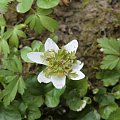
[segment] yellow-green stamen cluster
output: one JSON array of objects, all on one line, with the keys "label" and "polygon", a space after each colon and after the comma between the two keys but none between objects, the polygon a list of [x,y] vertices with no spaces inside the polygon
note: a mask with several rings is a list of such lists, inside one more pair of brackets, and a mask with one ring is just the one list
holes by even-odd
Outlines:
[{"label": "yellow-green stamen cluster", "polygon": [[55,75],[59,76],[66,75],[70,74],[72,72],[72,68],[70,67],[74,66],[72,65],[76,63],[76,59],[75,52],[70,52],[70,53],[68,52],[63,48],[61,49],[56,53],[57,52],[50,50],[52,51],[46,51],[44,54],[44,58],[46,62],[47,60],[48,64],[48,65],[44,71],[44,72],[46,76]]}]

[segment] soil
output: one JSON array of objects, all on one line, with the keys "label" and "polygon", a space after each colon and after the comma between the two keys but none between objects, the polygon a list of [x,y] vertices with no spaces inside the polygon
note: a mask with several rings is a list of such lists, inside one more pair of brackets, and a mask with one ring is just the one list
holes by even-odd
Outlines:
[{"label": "soil", "polygon": [[87,2],[82,2],[83,0],[76,0],[72,0],[69,4],[68,6],[58,6],[54,11],[55,16],[56,14],[56,18],[59,22],[60,27],[57,33],[59,39],[59,43],[61,43],[63,45],[67,43],[73,39],[75,39],[79,40],[79,47],[77,53],[78,59],[79,59],[84,62],[85,66],[84,67],[84,71],[89,77],[90,78],[94,79],[96,71],[99,69],[100,62],[102,58],[102,54],[99,50],[99,46],[97,44],[97,39],[105,36],[108,37],[120,38],[120,25],[118,21],[118,19],[114,14],[120,15],[120,3],[116,0],[85,0]]}]

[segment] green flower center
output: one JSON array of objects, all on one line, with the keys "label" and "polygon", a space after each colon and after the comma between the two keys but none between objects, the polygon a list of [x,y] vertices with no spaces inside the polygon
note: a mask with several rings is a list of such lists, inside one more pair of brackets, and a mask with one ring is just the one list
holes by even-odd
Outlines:
[{"label": "green flower center", "polygon": [[45,75],[47,76],[56,75],[54,76],[58,75],[56,76],[68,75],[72,72],[72,68],[73,64],[77,63],[76,62],[76,59],[75,52],[70,52],[70,53],[68,52],[63,48],[61,49],[56,53],[56,52],[52,50],[50,51],[46,51],[44,54],[44,58],[46,62],[47,60],[48,64],[48,65],[44,71]]}]

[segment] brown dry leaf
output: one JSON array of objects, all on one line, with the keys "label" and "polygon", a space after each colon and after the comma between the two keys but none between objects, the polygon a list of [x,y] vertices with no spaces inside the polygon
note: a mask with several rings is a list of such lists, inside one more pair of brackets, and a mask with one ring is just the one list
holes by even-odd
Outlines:
[{"label": "brown dry leaf", "polygon": [[73,0],[61,0],[60,5],[67,5]]}]

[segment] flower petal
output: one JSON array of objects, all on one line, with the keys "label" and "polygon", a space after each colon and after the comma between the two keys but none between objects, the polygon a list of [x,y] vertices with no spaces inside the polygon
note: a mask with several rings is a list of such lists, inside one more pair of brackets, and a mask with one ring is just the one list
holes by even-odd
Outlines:
[{"label": "flower petal", "polygon": [[72,66],[72,69],[75,70],[81,70],[84,64],[85,63],[80,62],[82,61],[77,60],[77,63]]},{"label": "flower petal", "polygon": [[31,52],[27,54],[27,57],[32,61],[38,64],[48,65],[47,64],[47,63],[48,62],[44,61],[43,57],[44,53],[40,52]]},{"label": "flower petal", "polygon": [[55,88],[60,89],[62,89],[65,85],[66,76],[52,76],[51,79],[51,81],[55,87]]},{"label": "flower petal", "polygon": [[73,40],[66,45],[64,47],[68,52],[72,52],[75,51],[76,53],[78,46],[78,41],[77,40]]},{"label": "flower petal", "polygon": [[50,38],[48,38],[45,43],[45,51],[50,50],[55,50],[53,51],[58,52],[59,48],[55,42]]},{"label": "flower petal", "polygon": [[71,75],[69,77],[73,80],[79,80],[84,78],[85,76],[81,71],[75,70],[72,72],[77,74],[77,77],[75,77]]},{"label": "flower petal", "polygon": [[41,82],[46,83],[47,83],[51,82],[51,78],[50,77],[48,78],[46,77],[43,71],[41,72],[40,72],[37,78],[38,80],[38,82],[43,83]]}]

